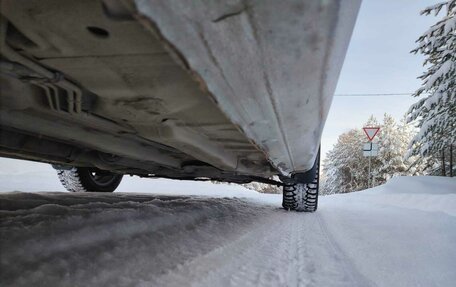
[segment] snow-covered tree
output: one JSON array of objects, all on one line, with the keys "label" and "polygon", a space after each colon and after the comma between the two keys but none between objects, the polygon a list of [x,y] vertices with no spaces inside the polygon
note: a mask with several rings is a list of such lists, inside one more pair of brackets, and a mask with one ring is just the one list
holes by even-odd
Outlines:
[{"label": "snow-covered tree", "polygon": [[424,158],[433,154],[440,153],[449,146],[455,144],[456,132],[456,14],[456,0],[451,0],[431,6],[425,9],[420,13],[423,15],[428,15],[432,13],[437,16],[439,13],[444,14],[442,18],[422,35],[417,39],[418,47],[411,52],[423,54],[425,58],[424,65],[427,69],[420,78],[422,81],[422,86],[415,92],[414,96],[421,98],[410,107],[408,114],[408,122],[416,122],[420,129],[418,133],[412,140],[409,147],[409,152],[408,156],[419,155]]},{"label": "snow-covered tree", "polygon": [[[353,129],[339,136],[338,141],[332,150],[328,152],[324,164],[324,168],[325,180],[322,186],[322,193],[326,194],[341,193],[356,191],[368,188],[369,176],[368,171],[369,159],[363,156],[362,147],[363,143],[367,141],[366,137],[361,128]],[[385,183],[389,178],[400,175],[417,175],[422,174],[423,168],[422,164],[418,162],[416,156],[404,157],[407,151],[408,145],[413,135],[414,129],[403,120],[398,125],[392,116],[385,114],[382,125],[378,123],[372,116],[364,126],[380,126],[380,132],[374,141],[379,144],[379,151],[378,156],[371,158],[371,164],[372,184],[377,185]]]},{"label": "snow-covered tree", "polygon": [[[368,167],[369,163],[367,158],[363,156],[362,146],[366,139],[364,132],[360,129],[353,129],[339,136],[338,141],[332,150],[328,152],[323,164],[323,171],[325,174],[325,180],[322,186],[322,193],[326,194],[343,193],[365,189],[367,188],[369,179],[368,174]],[[371,116],[366,124],[369,126],[378,126],[376,119]],[[378,162],[377,158],[373,158],[371,162],[371,169],[374,169]]]},{"label": "snow-covered tree", "polygon": [[325,180],[322,186],[322,193],[327,194],[344,193],[363,189],[367,187],[366,161],[363,157],[361,148],[363,136],[361,130],[353,129],[340,135],[337,142],[332,149],[327,154],[323,164],[323,171],[325,175]]},{"label": "snow-covered tree", "polygon": [[377,184],[381,184],[385,182],[390,178],[399,175],[415,175],[422,174],[423,168],[421,162],[417,162],[417,157],[415,156],[405,157],[407,152],[409,143],[414,133],[414,131],[410,125],[408,125],[404,118],[398,125],[392,116],[385,114],[381,128],[381,132],[378,137],[379,148],[378,159],[380,162],[373,171],[374,181]]}]

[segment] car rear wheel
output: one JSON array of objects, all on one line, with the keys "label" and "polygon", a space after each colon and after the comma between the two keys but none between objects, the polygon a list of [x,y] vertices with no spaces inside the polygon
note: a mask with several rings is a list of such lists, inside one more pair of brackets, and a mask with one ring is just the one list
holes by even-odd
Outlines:
[{"label": "car rear wheel", "polygon": [[93,168],[88,168],[74,167],[70,169],[62,169],[56,170],[60,181],[65,188],[66,189],[71,192],[113,192],[117,188],[120,183],[122,179],[123,175],[97,169]]},{"label": "car rear wheel", "polygon": [[293,210],[301,212],[316,212],[318,205],[318,183],[297,183],[289,185],[285,185],[283,189],[283,201],[282,205],[284,209],[289,210]]},{"label": "car rear wheel", "polygon": [[318,205],[319,181],[319,153],[318,155],[313,168],[310,172],[313,175],[311,180],[303,181],[298,177],[286,180],[284,180],[283,193],[283,200],[282,205],[284,209],[288,210],[292,210],[302,212],[316,212]]}]

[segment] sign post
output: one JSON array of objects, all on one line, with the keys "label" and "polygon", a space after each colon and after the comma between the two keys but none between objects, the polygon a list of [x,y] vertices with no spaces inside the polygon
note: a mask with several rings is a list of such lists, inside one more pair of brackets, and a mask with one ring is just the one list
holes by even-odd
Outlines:
[{"label": "sign post", "polygon": [[378,144],[372,142],[374,138],[378,133],[380,129],[379,127],[364,127],[363,129],[369,141],[369,142],[364,144],[363,147],[363,154],[365,157],[369,157],[368,182],[368,188],[372,187],[371,186],[371,157],[379,155],[378,154]]}]

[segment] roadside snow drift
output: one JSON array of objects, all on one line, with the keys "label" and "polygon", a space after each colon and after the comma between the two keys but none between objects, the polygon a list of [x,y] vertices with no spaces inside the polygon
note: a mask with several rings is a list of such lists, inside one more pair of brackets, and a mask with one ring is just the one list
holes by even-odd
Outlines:
[{"label": "roadside snow drift", "polygon": [[415,177],[411,178],[395,178],[383,186],[357,193],[331,196],[321,198],[319,211],[313,214],[289,213],[280,209],[280,196],[246,192],[244,198],[236,198],[241,191],[230,186],[214,185],[214,190],[218,190],[218,198],[203,196],[198,190],[184,191],[185,195],[164,195],[121,193],[108,194],[34,193],[0,193],[1,206],[0,211],[0,281],[2,286],[453,286],[456,281],[456,179],[434,177]]}]

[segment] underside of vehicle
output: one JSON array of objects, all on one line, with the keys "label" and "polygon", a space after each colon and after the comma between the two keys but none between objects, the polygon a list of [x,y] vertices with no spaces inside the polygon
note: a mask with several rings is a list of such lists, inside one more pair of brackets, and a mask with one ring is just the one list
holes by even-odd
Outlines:
[{"label": "underside of vehicle", "polygon": [[[1,46],[0,156],[51,163],[57,168],[63,184],[71,191],[97,190],[109,182],[115,189],[122,174],[192,180],[207,179],[240,183],[255,181],[290,186],[300,183],[312,184],[318,176],[318,148],[324,124],[359,6],[358,1],[230,1],[223,1],[83,0],[73,1],[51,0],[1,0]],[[95,188],[74,187],[79,180],[87,185],[90,180]],[[270,179],[276,175],[281,177],[281,182]],[[293,204],[283,205],[289,209],[296,209]],[[289,197],[296,192],[289,188]]]}]

